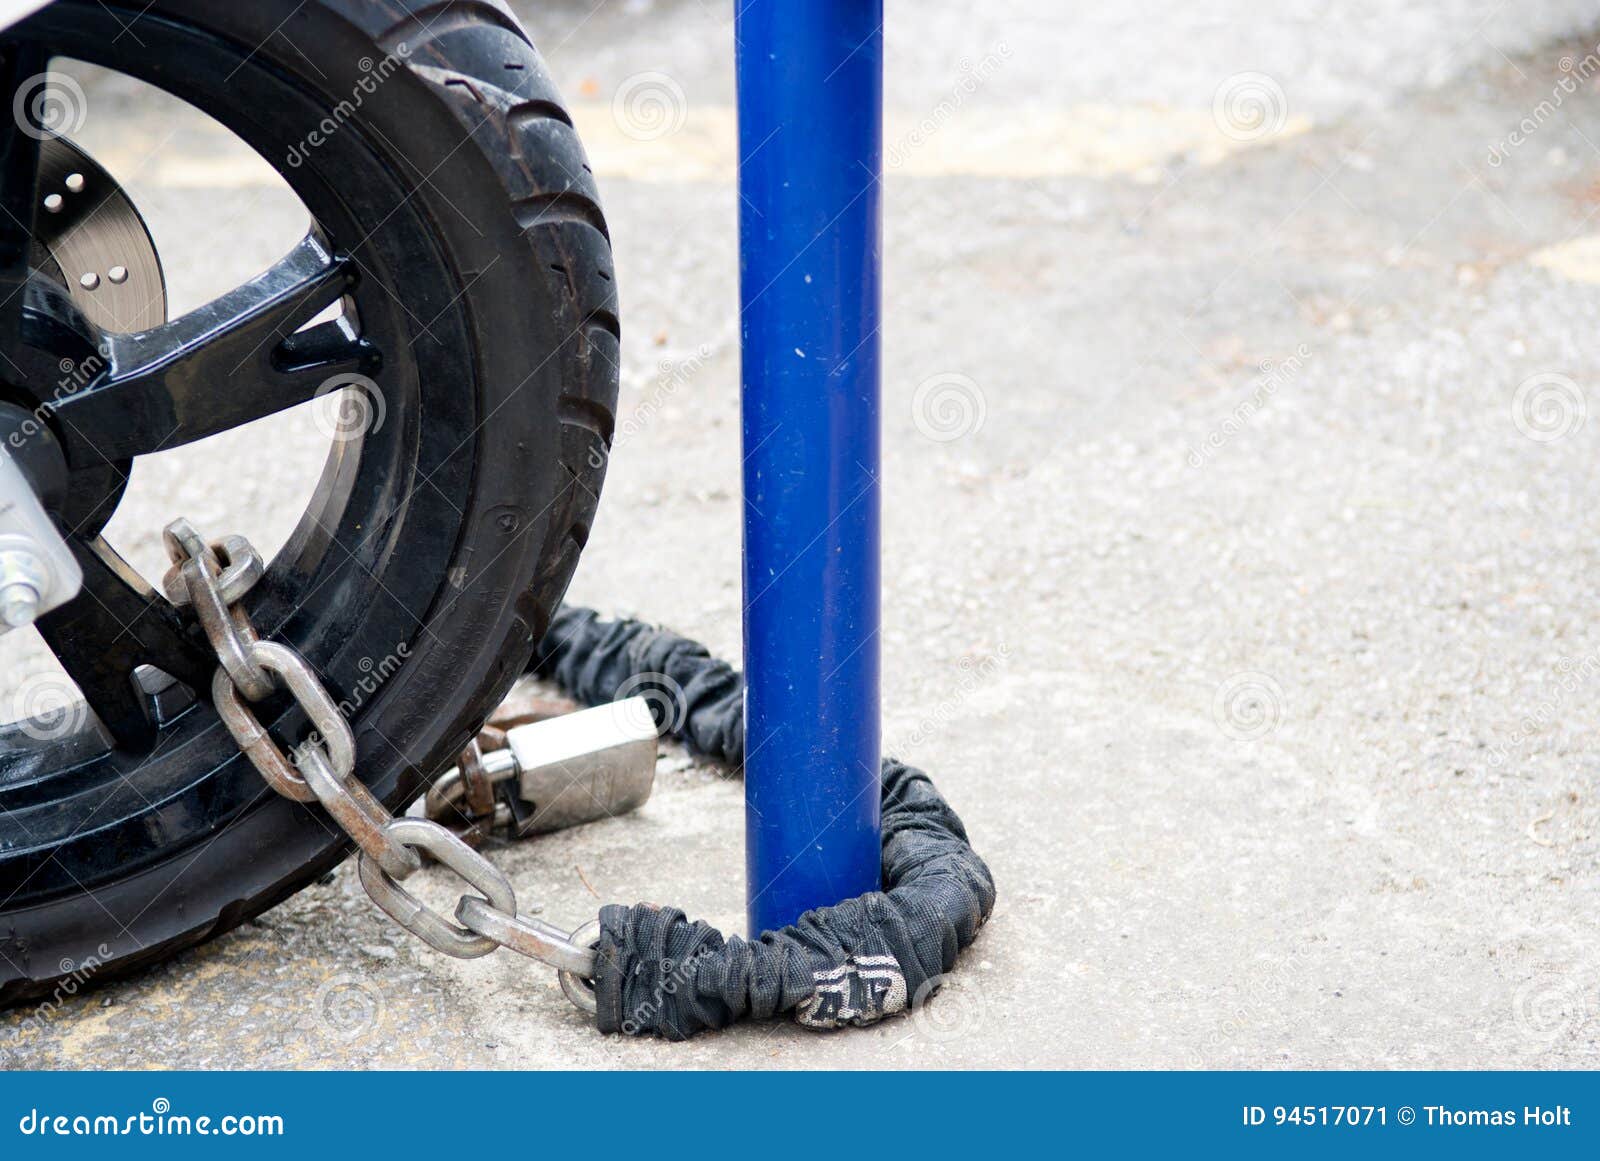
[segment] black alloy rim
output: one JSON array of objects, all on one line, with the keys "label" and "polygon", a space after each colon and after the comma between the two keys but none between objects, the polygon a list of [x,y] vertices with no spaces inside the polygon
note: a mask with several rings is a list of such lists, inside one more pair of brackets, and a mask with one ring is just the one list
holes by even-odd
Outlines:
[{"label": "black alloy rim", "polygon": [[[68,471],[68,497],[55,514],[85,572],[85,592],[38,627],[99,718],[62,737],[19,722],[0,728],[0,911],[87,889],[204,840],[271,795],[221,727],[204,693],[217,663],[202,636],[124,563],[99,535],[121,495],[132,461],[309,401],[333,378],[360,374],[376,385],[383,421],[358,440],[333,445],[312,504],[247,603],[259,631],[301,650],[338,698],[360,702],[375,665],[419,639],[453,553],[470,493],[477,406],[469,329],[457,275],[438,251],[398,162],[352,123],[325,139],[311,163],[295,166],[285,160],[332,102],[287,65],[198,29],[146,14],[138,22],[138,43],[119,34],[126,16],[89,0],[63,0],[0,38],[0,110],[60,56],[101,65],[155,85],[203,110],[268,158],[310,211],[315,224],[305,239],[266,273],[202,309],[139,335],[98,335],[60,288],[29,267],[39,141],[25,126],[0,121],[0,396],[47,418]],[[283,736],[299,732],[298,710],[272,700],[260,716]],[[201,694],[178,696],[143,667],[154,667]],[[298,329],[339,301],[343,318]],[[219,489],[249,465],[217,465]]]}]

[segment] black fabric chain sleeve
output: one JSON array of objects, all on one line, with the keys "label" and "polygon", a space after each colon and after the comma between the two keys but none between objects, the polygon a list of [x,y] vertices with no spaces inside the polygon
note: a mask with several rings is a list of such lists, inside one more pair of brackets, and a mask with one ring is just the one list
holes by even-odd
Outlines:
[{"label": "black fabric chain sleeve", "polygon": [[571,696],[588,705],[604,704],[624,696],[645,696],[664,731],[684,742],[696,753],[733,766],[742,765],[744,748],[743,677],[734,667],[712,657],[702,644],[635,620],[602,621],[594,610],[563,605],[556,613],[529,670],[562,686]]},{"label": "black fabric chain sleeve", "polygon": [[[926,1001],[992,912],[996,897],[992,873],[969,844],[962,822],[922,772],[887,757],[882,765],[882,891],[807,912],[795,924],[751,941],[722,934],[670,907],[608,905],[601,910],[596,987],[600,1030],[678,1040],[746,1018],[767,1018],[793,1011],[799,1024],[818,1029],[870,1023]],[[598,705],[622,695],[645,695],[657,712],[658,723],[696,752],[738,767],[743,761],[743,675],[696,643],[634,620],[602,621],[593,610],[563,607],[538,650],[530,671],[559,683],[581,702]]]}]

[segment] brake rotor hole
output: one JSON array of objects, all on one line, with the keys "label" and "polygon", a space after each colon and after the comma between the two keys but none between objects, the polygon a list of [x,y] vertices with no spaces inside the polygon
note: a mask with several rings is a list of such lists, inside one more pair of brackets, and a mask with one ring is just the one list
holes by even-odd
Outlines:
[{"label": "brake rotor hole", "polygon": [[86,181],[83,174],[74,172],[70,174],[66,177],[64,182],[65,186],[70,192],[77,193],[82,192],[86,185]]},{"label": "brake rotor hole", "polygon": [[87,290],[96,290],[100,284],[100,276],[94,272],[87,272],[80,277],[79,282],[82,287]]},{"label": "brake rotor hole", "polygon": [[112,267],[108,272],[108,278],[114,284],[121,285],[127,281],[129,273],[126,267],[119,265]]},{"label": "brake rotor hole", "polygon": [[59,193],[51,193],[44,198],[43,205],[46,210],[51,213],[59,213],[62,209],[64,205],[64,198]]}]

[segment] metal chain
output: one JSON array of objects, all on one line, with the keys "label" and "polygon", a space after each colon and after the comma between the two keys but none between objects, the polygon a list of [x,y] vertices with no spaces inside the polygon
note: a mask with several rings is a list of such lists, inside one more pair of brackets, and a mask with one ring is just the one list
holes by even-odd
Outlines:
[{"label": "metal chain", "polygon": [[[273,790],[292,801],[321,804],[359,849],[358,878],[376,905],[404,928],[438,950],[458,958],[475,958],[504,947],[557,968],[564,993],[579,1008],[593,1015],[597,923],[590,922],[571,934],[519,912],[511,881],[467,841],[430,818],[394,817],[355,775],[356,749],[351,726],[308,662],[290,646],[260,639],[241,602],[264,573],[263,559],[243,536],[206,542],[186,519],[168,525],[163,538],[172,565],[162,585],[173,606],[193,611],[220,663],[211,687],[215,708],[231,736]],[[248,703],[261,701],[281,686],[311,722],[313,733],[289,758],[259,721]],[[401,884],[421,867],[424,853],[456,874],[478,893],[462,892],[453,922],[418,899]]]}]

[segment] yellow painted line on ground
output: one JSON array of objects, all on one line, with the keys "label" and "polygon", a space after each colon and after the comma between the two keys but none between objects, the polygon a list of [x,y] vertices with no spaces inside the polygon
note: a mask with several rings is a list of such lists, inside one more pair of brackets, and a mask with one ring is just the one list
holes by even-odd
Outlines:
[{"label": "yellow painted line on ground", "polygon": [[1544,248],[1531,255],[1529,261],[1536,267],[1548,270],[1560,277],[1572,282],[1592,284],[1600,284],[1600,234],[1589,234]]},{"label": "yellow painted line on ground", "polygon": [[[1155,106],[1082,105],[1007,109],[1003,117],[970,115],[945,121],[893,109],[885,117],[885,165],[889,176],[1006,178],[1017,179],[1063,176],[1160,181],[1164,166],[1181,158],[1200,165],[1213,165],[1244,150],[1277,143],[1309,130],[1310,119],[1290,116],[1278,130],[1250,141],[1233,138],[1221,131],[1210,112]],[[573,108],[574,120],[596,171],[602,175],[655,182],[729,182],[735,177],[736,125],[734,109],[724,106],[694,106],[683,112],[682,124],[669,134],[655,137],[640,134],[619,121],[609,104],[579,104]]]},{"label": "yellow painted line on ground", "polygon": [[[1306,117],[1290,117],[1272,133],[1244,141],[1221,132],[1211,112],[1155,106],[1080,105],[1068,108],[1037,107],[1006,110],[1005,117],[969,115],[944,122],[903,111],[889,111],[885,126],[885,165],[889,176],[1023,179],[1065,176],[1159,182],[1172,162],[1211,166],[1246,151],[1276,144],[1308,131],[1312,123]],[[736,112],[729,106],[691,106],[663,133],[642,132],[620,122],[609,103],[579,103],[571,111],[596,173],[606,178],[665,184],[733,182],[736,175]],[[113,173],[135,173],[135,182],[170,189],[230,189],[277,184],[272,166],[218,129],[214,135],[192,132],[160,149],[124,144],[99,153]],[[315,150],[305,164],[315,165]]]}]

